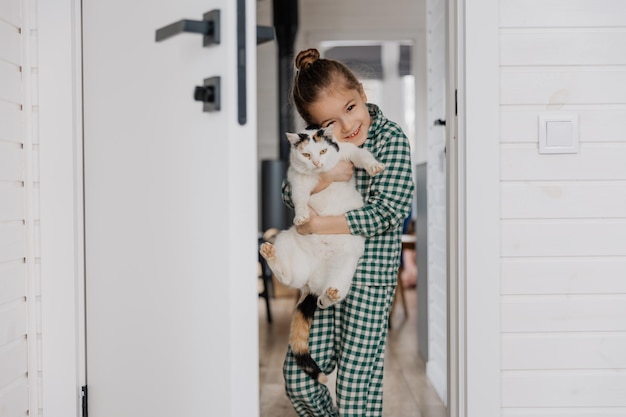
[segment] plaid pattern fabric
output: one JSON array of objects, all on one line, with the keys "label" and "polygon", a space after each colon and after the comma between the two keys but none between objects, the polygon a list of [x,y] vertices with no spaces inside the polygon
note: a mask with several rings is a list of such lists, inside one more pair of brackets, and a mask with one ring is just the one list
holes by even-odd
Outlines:
[{"label": "plaid pattern fabric", "polygon": [[346,212],[346,217],[351,234],[366,236],[365,251],[356,272],[354,281],[366,285],[396,285],[401,247],[401,237],[403,222],[408,215],[411,207],[414,188],[409,143],[404,133],[397,124],[386,119],[376,105],[367,104],[373,121],[368,132],[368,138],[362,147],[370,151],[376,159],[385,164],[385,170],[372,178],[362,169],[355,169],[357,188],[364,197],[365,204],[363,208]]},{"label": "plaid pattern fabric", "polygon": [[[366,236],[365,251],[356,271],[351,290],[344,301],[327,309],[316,311],[312,324],[309,343],[311,355],[323,371],[328,374],[337,368],[337,408],[333,403],[327,387],[314,381],[297,366],[289,349],[283,368],[287,394],[299,415],[311,417],[382,417],[383,369],[389,314],[397,281],[401,247],[401,229],[411,207],[414,188],[409,143],[399,125],[386,119],[376,105],[367,104],[372,120],[367,139],[362,147],[370,151],[381,162],[385,164],[385,171],[372,178],[363,169],[355,169],[357,188],[364,197],[365,207],[345,213],[351,234]],[[289,183],[283,181],[283,198],[286,204],[292,205]]]},{"label": "plaid pattern fabric", "polygon": [[343,302],[327,309],[316,311],[310,333],[310,351],[313,358],[323,371],[328,374],[337,368],[337,407],[333,403],[328,388],[306,375],[297,365],[289,348],[283,370],[287,394],[300,417],[382,417],[383,399],[383,371],[385,347],[388,325],[388,319],[395,286],[369,286],[353,285],[349,294]]}]

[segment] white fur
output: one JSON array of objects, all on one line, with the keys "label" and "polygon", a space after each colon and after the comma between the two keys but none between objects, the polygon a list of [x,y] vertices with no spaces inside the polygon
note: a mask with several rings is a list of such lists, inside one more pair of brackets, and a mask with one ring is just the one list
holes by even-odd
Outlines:
[{"label": "white fur", "polygon": [[[348,293],[355,270],[364,250],[364,237],[347,234],[320,234],[302,235],[293,227],[278,234],[272,250],[271,245],[264,244],[261,251],[275,275],[284,284],[317,295],[319,307],[325,308],[343,299]],[[296,149],[294,145],[300,141],[298,134],[286,134],[292,145],[289,168],[287,175],[291,188],[295,212],[294,224],[298,225],[306,223],[309,219],[309,206],[321,216],[340,215],[364,205],[361,194],[356,190],[354,178],[347,182],[334,182],[322,191],[311,195],[311,192],[318,182],[320,173],[331,169],[342,159],[351,160],[356,167],[365,168],[371,176],[383,171],[384,167],[366,150],[349,143],[339,143],[339,152],[325,141],[317,142],[312,141]],[[326,128],[325,135],[332,135],[332,129]],[[317,131],[305,131],[311,135]],[[309,153],[309,158],[303,155]]]}]

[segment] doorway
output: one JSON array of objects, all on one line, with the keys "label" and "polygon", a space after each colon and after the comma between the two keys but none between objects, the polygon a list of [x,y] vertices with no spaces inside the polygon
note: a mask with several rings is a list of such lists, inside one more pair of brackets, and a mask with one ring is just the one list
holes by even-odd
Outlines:
[{"label": "doorway", "polygon": [[[427,21],[422,29],[423,36],[399,36],[397,27],[392,28],[394,19],[389,19],[387,27],[376,32],[386,39],[372,41],[369,34],[357,34],[334,30],[318,31],[307,27],[301,30],[298,50],[309,47],[316,47],[324,54],[333,54],[340,48],[359,46],[365,48],[383,50],[384,46],[396,43],[413,52],[409,61],[413,65],[412,72],[421,72],[422,76],[400,80],[401,89],[418,92],[405,100],[396,100],[390,104],[382,104],[383,109],[390,119],[401,122],[409,137],[415,138],[419,136],[421,140],[414,140],[416,173],[422,163],[424,170],[433,169],[437,175],[431,174],[429,179],[434,183],[426,183],[428,174],[422,174],[424,195],[437,186],[437,212],[432,212],[433,219],[439,220],[427,247],[434,245],[433,256],[428,258],[425,250],[420,264],[427,266],[420,270],[420,275],[424,280],[423,289],[428,285],[427,275],[432,269],[438,278],[435,294],[439,303],[434,314],[438,318],[436,330],[428,323],[429,304],[427,291],[417,292],[419,297],[423,295],[424,299],[418,302],[418,308],[424,308],[416,315],[425,322],[420,327],[425,333],[416,338],[425,344],[415,349],[427,363],[435,358],[436,362],[426,365],[436,383],[428,383],[437,388],[437,396],[444,399],[442,404],[447,402],[448,349],[447,344],[447,291],[446,164],[446,107],[449,103],[445,100],[446,90],[446,0],[435,2],[423,2],[423,9],[434,10],[439,14],[429,23],[436,24],[436,29],[444,32],[438,37],[426,37]],[[275,139],[267,137],[267,133],[276,127],[274,117],[263,99],[264,94],[272,94],[269,90],[273,86],[259,81],[259,155],[274,155]],[[364,83],[371,102],[383,103],[386,89],[377,89],[376,84],[382,81],[364,79]],[[266,65],[259,63],[259,77],[269,77],[276,68],[272,60]],[[307,15],[307,22],[300,22],[303,27],[316,17],[311,15],[307,1],[302,1],[302,16]],[[431,351],[434,356],[428,357],[429,331],[435,332],[436,347]],[[436,59],[439,66],[433,65],[437,78],[426,79],[425,73],[432,69],[426,63]],[[360,76],[376,73],[375,66],[370,64],[361,66]],[[259,4],[259,24],[264,24],[263,5],[263,0]],[[332,25],[332,13],[325,13],[327,27]],[[391,115],[388,110],[397,105],[400,111],[399,115]],[[435,43],[441,49],[436,49],[437,54],[426,55]],[[433,86],[438,96],[427,96],[426,92],[433,91]],[[264,111],[270,116],[265,120],[261,115]],[[405,108],[409,109],[407,118],[403,112]],[[263,53],[260,49],[258,58],[263,59]],[[425,206],[422,210],[431,210],[434,208]],[[262,46],[272,53],[270,46]],[[437,104],[437,108],[430,108],[433,103]],[[358,6],[362,11],[369,8]],[[427,221],[423,226],[429,228]],[[412,24],[419,26],[419,21]]]}]

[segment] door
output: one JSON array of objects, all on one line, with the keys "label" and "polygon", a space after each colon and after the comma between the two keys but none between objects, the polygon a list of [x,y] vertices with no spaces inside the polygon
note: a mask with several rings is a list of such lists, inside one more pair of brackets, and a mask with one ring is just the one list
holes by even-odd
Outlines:
[{"label": "door", "polygon": [[[83,1],[85,218],[87,379],[90,417],[185,416],[258,416],[257,256],[255,0],[109,0]],[[155,31],[181,19],[200,21],[210,10],[219,10],[219,43],[204,47],[202,34],[181,33],[155,43]],[[220,77],[220,111],[203,112],[203,103],[194,100],[194,89],[210,77]]]}]

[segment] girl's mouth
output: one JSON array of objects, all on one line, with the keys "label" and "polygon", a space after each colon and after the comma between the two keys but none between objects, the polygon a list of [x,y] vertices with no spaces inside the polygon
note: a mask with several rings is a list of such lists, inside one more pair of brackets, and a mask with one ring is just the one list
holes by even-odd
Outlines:
[{"label": "girl's mouth", "polygon": [[361,126],[359,126],[353,133],[347,136],[346,137],[345,139],[349,140],[354,138],[355,137],[359,134],[361,130]]}]

